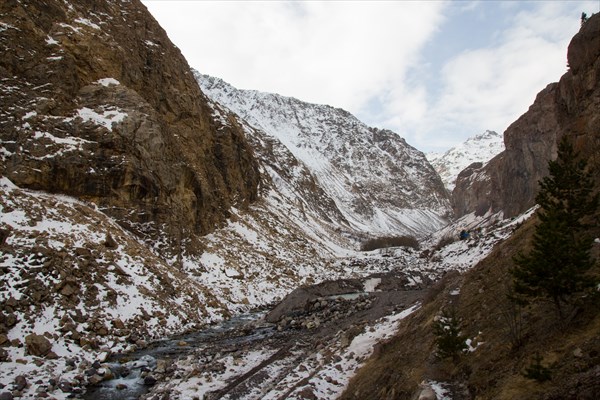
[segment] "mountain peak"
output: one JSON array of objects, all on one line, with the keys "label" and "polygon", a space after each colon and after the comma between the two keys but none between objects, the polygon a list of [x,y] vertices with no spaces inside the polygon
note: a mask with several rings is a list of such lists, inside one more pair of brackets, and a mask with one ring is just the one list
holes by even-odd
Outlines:
[{"label": "mountain peak", "polygon": [[454,188],[458,174],[468,166],[475,162],[486,163],[502,151],[504,148],[503,136],[495,131],[487,130],[484,132],[476,135],[469,138],[464,142],[450,149],[444,153],[430,153],[426,156],[442,179],[447,190],[451,192]]}]

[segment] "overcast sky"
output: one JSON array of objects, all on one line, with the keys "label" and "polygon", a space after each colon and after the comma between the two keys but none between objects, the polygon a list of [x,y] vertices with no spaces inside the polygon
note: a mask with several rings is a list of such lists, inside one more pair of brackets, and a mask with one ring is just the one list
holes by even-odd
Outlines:
[{"label": "overcast sky", "polygon": [[537,93],[550,83],[557,81],[567,68],[567,45],[579,28],[581,12],[591,14],[600,10],[600,0],[583,1],[329,1],[286,2],[282,1],[202,1],[144,0],[145,4],[180,49],[192,67],[203,73],[218,77],[239,88],[273,92],[310,102],[330,105],[348,110],[370,126],[392,129],[421,151],[443,151],[486,129],[502,132],[528,108]]}]

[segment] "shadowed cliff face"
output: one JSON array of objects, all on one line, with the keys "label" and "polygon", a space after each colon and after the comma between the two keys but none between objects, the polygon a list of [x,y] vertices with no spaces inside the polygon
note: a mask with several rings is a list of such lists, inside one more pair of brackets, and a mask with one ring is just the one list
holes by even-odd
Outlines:
[{"label": "shadowed cliff face", "polygon": [[600,70],[600,14],[591,17],[572,40],[568,49],[569,71],[556,83],[551,84],[541,91],[528,111],[510,126],[504,133],[506,150],[484,166],[471,166],[459,174],[453,196],[453,206],[457,217],[473,212],[484,213],[490,209],[495,212],[502,210],[507,217],[516,216],[533,205],[538,188],[538,181],[547,174],[547,163],[556,156],[557,141],[564,135],[571,137],[577,150],[588,160],[597,178],[600,170]]},{"label": "shadowed cliff face", "polygon": [[188,233],[207,233],[221,223],[232,206],[243,206],[256,199],[259,176],[257,165],[242,131],[214,119],[186,61],[158,24],[139,1],[34,1],[20,2],[7,0],[0,3],[0,47],[3,55],[0,59],[0,137],[2,141],[0,173],[22,187],[72,195],[93,202],[133,230],[153,238],[159,230],[178,241]]}]

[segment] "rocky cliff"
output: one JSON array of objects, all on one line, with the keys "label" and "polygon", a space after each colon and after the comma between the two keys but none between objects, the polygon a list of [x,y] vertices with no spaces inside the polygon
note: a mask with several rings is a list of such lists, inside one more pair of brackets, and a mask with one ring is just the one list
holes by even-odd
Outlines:
[{"label": "rocky cliff", "polygon": [[0,173],[20,187],[66,194],[91,201],[132,231],[155,240],[160,237],[173,245],[164,248],[174,249],[191,233],[208,233],[223,222],[232,206],[243,206],[256,199],[259,176],[256,162],[242,131],[233,126],[224,126],[213,116],[183,56],[139,1],[66,2],[56,1],[9,1],[0,3],[0,44],[3,56],[0,60],[0,132],[2,143]]},{"label": "rocky cliff", "polygon": [[459,216],[472,212],[482,214],[490,210],[494,212],[502,211],[505,216],[515,216],[533,205],[538,188],[538,181],[547,174],[547,162],[556,155],[557,140],[566,135],[572,138],[576,149],[588,159],[597,179],[600,168],[600,119],[598,111],[600,102],[600,15],[594,15],[581,27],[580,31],[572,40],[568,49],[569,70],[563,75],[558,83],[552,83],[539,93],[530,109],[510,126],[504,133],[505,150],[486,165],[478,164],[472,165],[460,173],[452,196],[455,213]]}]

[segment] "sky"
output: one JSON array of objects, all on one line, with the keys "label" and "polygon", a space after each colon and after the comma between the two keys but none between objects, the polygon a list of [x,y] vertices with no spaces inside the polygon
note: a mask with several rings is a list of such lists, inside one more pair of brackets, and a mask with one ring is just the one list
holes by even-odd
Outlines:
[{"label": "sky", "polygon": [[419,150],[442,152],[485,130],[492,130],[501,133],[533,104],[536,94],[567,71],[567,45],[579,29],[581,13],[591,14],[600,11],[600,0],[580,1],[491,1],[407,1],[204,1],[142,0],[144,4],[163,27],[174,44],[178,46],[190,65],[202,73],[218,77],[238,88],[276,93],[313,103],[326,104],[348,110],[367,125],[394,131]]}]

